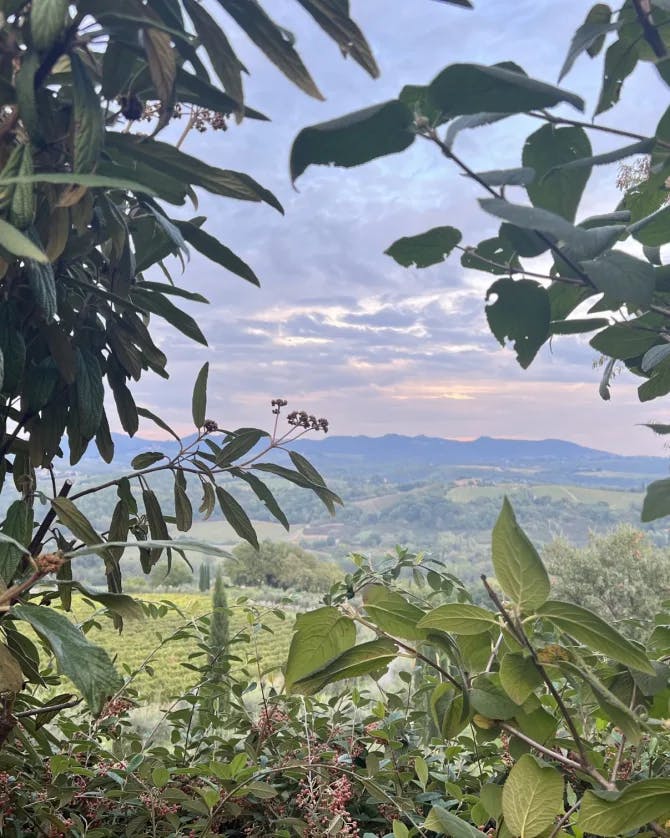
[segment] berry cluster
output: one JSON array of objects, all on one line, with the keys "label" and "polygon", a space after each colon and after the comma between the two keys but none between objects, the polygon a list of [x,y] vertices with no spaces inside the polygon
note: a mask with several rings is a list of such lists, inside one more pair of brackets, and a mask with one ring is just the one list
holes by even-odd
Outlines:
[{"label": "berry cluster", "polygon": [[313,415],[308,414],[306,411],[294,411],[287,415],[288,424],[293,426],[311,430],[320,431],[327,433],[329,428],[329,423],[327,419],[323,418],[318,419]]}]

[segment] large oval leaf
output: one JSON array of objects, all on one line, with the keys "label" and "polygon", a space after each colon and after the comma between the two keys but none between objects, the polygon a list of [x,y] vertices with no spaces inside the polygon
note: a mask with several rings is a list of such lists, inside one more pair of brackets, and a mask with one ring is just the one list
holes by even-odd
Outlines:
[{"label": "large oval leaf", "polygon": [[474,605],[455,603],[449,603],[438,607],[427,613],[418,623],[418,628],[426,630],[435,630],[464,635],[476,635],[488,631],[492,626],[497,624],[497,618],[494,613]]},{"label": "large oval leaf", "polygon": [[356,638],[356,629],[352,620],[344,616],[334,607],[327,606],[296,616],[295,629],[288,655],[285,674],[285,686],[290,693],[294,683],[308,674],[320,668],[354,645]]},{"label": "large oval leaf", "polygon": [[629,785],[620,793],[598,793],[591,791],[586,791],[582,802],[578,824],[581,831],[598,836],[616,836],[633,831],[657,819],[665,821],[670,813],[670,778],[656,778],[642,781]]},{"label": "large oval leaf", "polygon": [[521,838],[534,838],[554,824],[556,817],[563,809],[563,792],[564,780],[556,768],[543,765],[531,754],[524,754],[513,767],[503,787],[502,801],[503,815],[507,826],[512,834]]}]

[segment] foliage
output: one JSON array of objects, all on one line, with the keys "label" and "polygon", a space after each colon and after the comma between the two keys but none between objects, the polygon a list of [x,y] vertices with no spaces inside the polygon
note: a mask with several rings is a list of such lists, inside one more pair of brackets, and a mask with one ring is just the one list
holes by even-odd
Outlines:
[{"label": "foliage", "polygon": [[199,576],[198,587],[201,592],[208,592],[211,586],[211,571],[209,563],[205,562],[201,562],[199,569]]},{"label": "foliage", "polygon": [[[427,86],[406,85],[393,100],[299,132],[290,157],[293,178],[301,177],[310,165],[325,164],[348,167],[407,149],[416,141],[426,141],[482,190],[479,207],[499,224],[497,231],[479,243],[463,243],[460,229],[445,225],[407,236],[390,245],[386,252],[403,266],[429,267],[460,250],[462,266],[496,275],[486,294],[486,315],[490,329],[501,345],[512,344],[520,366],[528,368],[542,346],[559,335],[595,333],[590,346],[613,361],[605,365],[600,393],[609,400],[614,360],[621,361],[634,375],[644,378],[637,391],[642,402],[670,393],[670,369],[666,341],[669,310],[668,266],[663,263],[662,247],[670,242],[668,191],[670,136],[670,111],[659,111],[653,136],[574,118],[569,110],[585,111],[585,100],[569,91],[528,76],[516,61],[490,66],[462,63],[447,66]],[[663,83],[669,84],[668,57],[670,10],[665,2],[646,4],[628,0],[616,11],[601,3],[592,8],[569,48],[561,80],[584,51],[595,59],[607,38],[602,85],[594,116],[611,110],[619,99],[626,79],[640,62],[654,64]],[[475,172],[455,145],[467,147],[464,131],[511,119],[521,113],[542,124],[527,137],[511,169]],[[637,155],[650,155],[649,168],[620,181],[626,190],[620,203],[601,215],[576,219],[581,203],[603,203],[585,190],[594,168]],[[659,481],[651,485],[642,520],[649,521],[670,513],[670,481]],[[616,150],[594,155],[589,137],[604,133],[621,143]],[[657,433],[668,433],[666,425],[653,425]],[[536,269],[531,259],[542,256]]]},{"label": "foliage", "polygon": [[558,539],[547,546],[544,554],[555,594],[559,597],[591,609],[609,621],[619,624],[624,634],[640,639],[670,593],[668,581],[670,573],[670,558],[667,549],[654,548],[643,533],[629,526],[622,526],[609,535],[592,535],[587,545],[581,548],[570,545],[563,539]]},{"label": "foliage", "polygon": [[321,561],[307,551],[289,542],[274,542],[265,539],[259,546],[257,550],[244,542],[233,550],[233,558],[226,561],[226,571],[234,585],[255,586],[316,592],[325,592],[341,576],[338,567],[332,563]]}]

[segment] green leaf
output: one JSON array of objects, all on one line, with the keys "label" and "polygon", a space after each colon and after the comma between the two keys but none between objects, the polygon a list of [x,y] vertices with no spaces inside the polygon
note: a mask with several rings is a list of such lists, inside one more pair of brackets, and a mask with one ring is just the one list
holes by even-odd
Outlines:
[{"label": "green leaf", "polygon": [[468,723],[469,709],[464,704],[464,693],[456,690],[451,684],[444,682],[436,685],[431,692],[430,703],[430,710],[432,719],[440,735],[446,740],[453,739],[460,734]]},{"label": "green leaf", "polygon": [[103,114],[101,110],[99,97],[96,92],[91,78],[85,65],[77,53],[70,53],[70,59],[72,76],[74,109],[74,172],[90,173],[94,170],[98,161],[103,143],[104,127]]},{"label": "green leaf", "polygon": [[419,756],[415,758],[414,763],[415,772],[422,787],[425,791],[429,778],[429,769],[425,759]]},{"label": "green leaf", "polygon": [[670,344],[664,343],[651,347],[644,355],[640,365],[643,372],[649,372],[670,356]]},{"label": "green leaf", "polygon": [[158,416],[146,408],[138,407],[137,410],[138,415],[151,420],[159,427],[167,432],[174,437],[177,442],[181,443],[181,439],[171,427],[163,420]]},{"label": "green leaf", "polygon": [[3,535],[8,536],[21,544],[26,546],[21,550],[10,542],[4,541],[0,543],[0,579],[9,586],[15,574],[23,556],[27,552],[25,548],[29,544],[32,536],[33,520],[33,510],[26,500],[14,500],[8,508],[1,530]]},{"label": "green leaf", "polygon": [[448,603],[430,611],[418,622],[418,628],[425,630],[435,630],[462,635],[476,635],[487,631],[498,623],[494,613],[475,605],[456,603]]},{"label": "green leaf", "polygon": [[292,39],[287,38],[287,33],[272,20],[255,0],[219,0],[219,2],[271,62],[291,81],[307,94],[322,101],[323,97],[292,44]]},{"label": "green leaf", "polygon": [[440,806],[433,806],[430,811],[422,827],[424,830],[434,832],[439,835],[445,835],[451,838],[481,838],[482,833],[452,813]]},{"label": "green leaf", "polygon": [[503,658],[500,665],[500,679],[501,685],[505,691],[516,704],[523,705],[528,698],[542,682],[542,677],[531,659],[520,654],[507,653]]},{"label": "green leaf", "polygon": [[[496,274],[507,274],[521,269],[516,250],[503,236],[482,240],[475,248],[467,247],[461,257],[461,263],[463,267]],[[526,235],[524,231],[519,231],[522,235]]]},{"label": "green leaf", "polygon": [[580,199],[590,175],[590,167],[583,169],[569,169],[570,164],[588,158],[591,153],[591,145],[585,130],[579,127],[557,127],[551,124],[546,124],[529,136],[524,145],[522,159],[524,166],[532,167],[536,173],[535,180],[526,188],[533,205],[551,211],[570,221],[574,220]]},{"label": "green leaf", "polygon": [[321,483],[315,483],[306,477],[301,472],[292,470],[281,466],[270,463],[257,463],[251,467],[255,469],[273,474],[291,482],[303,488],[311,489],[319,498],[330,511],[333,504],[343,505],[340,497]]},{"label": "green leaf", "polygon": [[225,443],[216,455],[216,465],[230,464],[249,453],[262,439],[269,438],[268,432],[253,428],[240,428],[227,436]]},{"label": "green leaf", "polygon": [[490,198],[486,199],[479,199],[479,204],[486,212],[510,222],[515,226],[547,234],[559,240],[563,240],[570,243],[580,238],[580,231],[561,216],[538,207],[529,207],[511,203],[505,200],[497,198]]},{"label": "green leaf", "polygon": [[192,317],[176,306],[162,294],[148,291],[142,288],[142,283],[133,287],[131,294],[132,301],[140,308],[161,317],[186,336],[192,340],[206,346],[207,341],[196,321]]},{"label": "green leaf", "polygon": [[214,70],[219,78],[225,90],[240,106],[237,112],[238,119],[242,116],[244,100],[242,78],[241,74],[245,69],[232,48],[225,34],[208,12],[203,5],[193,0],[184,0],[184,6],[194,25],[200,41],[205,50]]},{"label": "green leaf", "polygon": [[650,214],[640,219],[628,227],[628,231],[636,240],[640,242],[646,247],[659,247],[670,241],[669,223],[670,219],[670,204],[662,207]]},{"label": "green leaf", "polygon": [[437,264],[443,261],[461,240],[462,235],[457,229],[447,226],[433,228],[423,233],[414,236],[399,238],[384,252],[404,267],[416,266],[418,268],[422,268]]},{"label": "green leaf", "polygon": [[104,401],[104,387],[102,381],[102,372],[97,359],[90,351],[77,349],[77,376],[76,380],[77,402],[77,407],[79,414],[79,427],[81,435],[86,439],[92,438],[98,429],[102,416]]},{"label": "green leaf", "polygon": [[58,518],[72,533],[77,538],[87,545],[100,545],[104,541],[96,531],[88,519],[75,505],[69,498],[57,497],[51,500],[51,504],[56,513]]},{"label": "green leaf", "polygon": [[598,836],[616,836],[634,831],[655,820],[665,820],[670,812],[670,778],[657,778],[631,783],[622,792],[606,793],[587,790],[584,795],[577,824],[581,831]]},{"label": "green leaf", "polygon": [[303,129],[296,138],[291,151],[290,169],[293,182],[311,165],[316,164],[349,167],[356,166],[377,158],[402,151],[414,143],[415,135],[411,129],[413,117],[407,106],[398,100],[391,100],[350,114],[340,118]]},{"label": "green leaf", "polygon": [[[545,288],[535,281],[526,279],[516,280],[505,278],[496,281],[488,290],[486,296],[487,303],[486,312],[487,320],[492,332],[503,348],[508,340],[513,341],[518,362],[524,369],[528,367],[541,347],[549,336],[550,312],[550,303],[548,294]],[[494,302],[488,302],[492,296],[498,297]]]},{"label": "green leaf", "polygon": [[261,286],[258,278],[250,267],[232,251],[212,236],[192,223],[175,220],[174,223],[181,232],[185,239],[189,243],[209,259],[256,286]]},{"label": "green leaf", "polygon": [[477,178],[489,186],[505,186],[509,185],[518,186],[527,186],[535,180],[536,176],[536,171],[532,167],[526,166],[502,170],[492,170],[475,173]]},{"label": "green leaf", "polygon": [[424,633],[416,627],[418,623],[425,614],[422,610],[409,602],[400,594],[380,584],[371,584],[366,587],[363,593],[363,600],[366,611],[372,622],[385,633],[408,640],[418,640],[424,638]]},{"label": "green leaf", "polygon": [[111,541],[85,547],[81,547],[72,553],[64,555],[80,557],[100,552],[102,548],[116,548],[120,547],[124,548],[153,549],[157,550],[172,549],[186,553],[190,551],[230,558],[231,554],[226,550],[210,542],[206,542],[196,539],[187,538],[169,539],[152,538],[142,541]]},{"label": "green leaf", "polygon": [[654,674],[654,670],[644,651],[625,638],[607,622],[590,610],[574,604],[553,600],[549,600],[537,608],[537,615],[547,619],[558,628],[592,650],[596,650],[625,665],[650,674]]},{"label": "green leaf", "polygon": [[288,520],[276,500],[270,489],[261,480],[251,473],[236,469],[231,469],[231,474],[236,477],[240,478],[248,484],[258,499],[262,501],[268,510],[288,532],[290,528]]},{"label": "green leaf", "polygon": [[511,116],[512,115],[507,113],[487,112],[461,116],[450,121],[444,138],[444,143],[450,150],[458,134],[462,131],[491,124]]},{"label": "green leaf", "polygon": [[48,642],[62,671],[75,685],[84,697],[91,710],[97,714],[106,700],[120,688],[123,682],[115,670],[107,652],[100,647],[90,643],[82,632],[70,622],[68,618],[48,607],[24,604],[14,606],[13,613],[16,617],[29,623],[35,631]]},{"label": "green leaf", "polygon": [[588,157],[580,157],[557,165],[552,168],[548,174],[556,170],[571,170],[579,168],[610,164],[631,156],[649,154],[653,149],[656,143],[656,138],[652,137],[641,140],[629,145],[601,154]]},{"label": "green leaf", "polygon": [[293,682],[290,692],[311,695],[319,692],[327,685],[339,681],[385,671],[389,665],[396,659],[398,650],[394,642],[386,638],[380,638],[354,647],[347,650],[322,668],[312,672]]},{"label": "green leaf", "polygon": [[470,694],[470,699],[472,706],[476,712],[490,719],[503,720],[510,719],[516,715],[518,707],[506,694],[500,685],[498,674],[480,674],[473,679]]},{"label": "green leaf", "polygon": [[117,593],[103,592],[91,589],[82,583],[77,581],[67,583],[69,586],[81,592],[84,596],[93,601],[98,602],[114,614],[117,614],[125,619],[135,619],[139,620],[144,619],[145,615],[141,605],[131,596],[125,594]]},{"label": "green leaf", "polygon": [[500,65],[487,66],[478,64],[452,64],[436,76],[429,86],[429,98],[437,108],[450,117],[461,115],[491,112],[511,114],[552,107],[562,102],[567,102],[579,110],[584,111],[584,102],[579,96],[554,86],[529,77],[515,65],[515,69]]},{"label": "green leaf", "polygon": [[576,31],[573,37],[565,60],[559,75],[559,83],[571,69],[575,61],[581,53],[586,51],[593,58],[602,47],[605,37],[609,32],[617,29],[621,26],[621,22],[611,22],[611,8],[605,4],[599,3],[591,8],[586,17],[585,21]]},{"label": "green leaf", "polygon": [[49,323],[53,321],[57,313],[57,294],[53,267],[49,264],[42,264],[32,259],[27,262],[27,273],[31,291],[36,304],[41,311],[45,321]]},{"label": "green leaf", "polygon": [[502,813],[502,797],[503,787],[494,783],[487,783],[481,788],[480,795],[480,801],[489,816],[498,822]]},{"label": "green leaf", "polygon": [[295,628],[287,659],[285,674],[285,685],[289,694],[296,682],[310,673],[321,668],[329,662],[337,658],[341,653],[354,646],[356,639],[355,625],[351,619],[341,614],[337,608],[326,606],[310,612],[296,615]]},{"label": "green leaf", "polygon": [[175,88],[177,73],[177,66],[175,53],[172,46],[171,37],[168,33],[154,26],[146,26],[141,29],[143,45],[147,60],[150,75],[160,106],[159,126],[163,127],[171,112],[175,97]]},{"label": "green leaf", "polygon": [[356,23],[348,15],[348,3],[332,2],[328,0],[297,0],[300,4],[314,19],[317,23],[338,45],[344,55],[353,59],[374,78],[379,77],[379,70],[368,44]]},{"label": "green leaf", "polygon": [[41,264],[47,264],[48,260],[46,254],[26,236],[10,224],[2,219],[0,219],[0,246],[12,254],[18,257],[29,259]]},{"label": "green leaf", "polygon": [[546,570],[535,548],[517,522],[510,501],[505,497],[502,509],[494,528],[492,538],[492,563],[497,580],[505,593],[522,613],[532,613],[545,603],[550,591],[550,581]]},{"label": "green leaf", "polygon": [[34,47],[40,51],[46,51],[54,44],[65,28],[69,4],[68,0],[33,0],[30,7],[30,30]]},{"label": "green leaf", "polygon": [[[670,515],[670,478],[654,481],[647,486],[640,519],[644,522],[649,522],[665,516]],[[670,426],[660,426],[665,434],[665,427],[669,428],[668,432],[670,432]]]},{"label": "green leaf", "polygon": [[203,427],[206,419],[207,395],[207,387],[209,367],[209,362],[206,362],[202,367],[199,372],[195,382],[192,398],[192,415],[194,424],[199,429]]},{"label": "green leaf", "polygon": [[581,262],[582,267],[598,290],[604,292],[608,300],[625,302],[637,307],[647,306],[651,301],[655,286],[655,276],[654,267],[647,262],[622,251],[612,250],[595,259]]},{"label": "green leaf", "polygon": [[165,454],[158,452],[145,452],[138,455],[131,460],[131,467],[135,470],[141,470],[149,467],[159,461],[166,458]]},{"label": "green leaf", "polygon": [[552,335],[561,334],[565,335],[570,334],[581,334],[604,328],[609,325],[609,320],[602,318],[577,318],[569,320],[562,320],[552,321],[550,325],[550,332]]},{"label": "green leaf", "polygon": [[623,323],[618,323],[605,329],[592,338],[590,345],[597,351],[609,357],[624,360],[635,358],[642,356],[654,345],[659,341],[659,335],[654,329],[645,328],[644,322],[637,324],[636,319]]},{"label": "green leaf", "polygon": [[177,529],[182,532],[188,532],[192,526],[193,516],[192,504],[186,491],[186,482],[183,472],[177,472],[174,484],[174,492],[175,514]]},{"label": "green leaf", "polygon": [[532,755],[524,754],[512,768],[503,788],[502,799],[502,809],[505,822],[512,834],[521,838],[534,838],[553,825],[557,816],[563,809],[563,793],[564,781],[559,771],[554,767],[544,765]]},{"label": "green leaf", "polygon": [[608,110],[619,101],[620,96],[624,81],[634,70],[638,60],[638,47],[636,41],[628,42],[620,39],[611,44],[606,53],[604,65],[604,75],[599,98],[594,117]]},{"label": "green leaf", "polygon": [[394,838],[409,838],[410,833],[406,825],[401,821],[393,819],[392,832]]},{"label": "green leaf", "polygon": [[217,498],[222,512],[227,521],[238,535],[258,550],[259,546],[256,532],[247,514],[237,500],[228,492],[217,485],[216,490]]}]

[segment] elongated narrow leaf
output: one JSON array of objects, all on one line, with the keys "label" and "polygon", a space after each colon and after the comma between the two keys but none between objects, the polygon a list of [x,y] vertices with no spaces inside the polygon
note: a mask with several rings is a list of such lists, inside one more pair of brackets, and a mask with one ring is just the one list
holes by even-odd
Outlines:
[{"label": "elongated narrow leaf", "polygon": [[70,53],[73,89],[74,105],[74,171],[88,173],[95,169],[102,148],[104,128],[103,117],[99,99],[88,71],[81,58],[75,53]]},{"label": "elongated narrow leaf", "polygon": [[98,429],[102,416],[104,400],[104,387],[102,381],[102,371],[96,357],[89,350],[77,350],[77,371],[76,386],[80,433],[84,438],[89,439],[93,437]]},{"label": "elongated narrow leaf", "polygon": [[527,186],[535,180],[536,176],[535,170],[530,165],[516,168],[500,170],[493,170],[477,172],[476,177],[488,186]]},{"label": "elongated narrow leaf", "polygon": [[546,618],[561,630],[589,648],[596,650],[625,665],[653,675],[654,670],[645,652],[623,636],[607,622],[590,610],[574,604],[549,599],[536,609],[539,616]]},{"label": "elongated narrow leaf", "polygon": [[255,0],[218,0],[224,9],[229,13],[249,37],[278,68],[284,75],[306,93],[314,98],[323,99],[322,95],[293,46],[285,31],[275,23]]},{"label": "elongated narrow leaf", "polygon": [[639,57],[638,39],[630,40],[619,39],[610,45],[605,56],[603,81],[597,106],[594,115],[595,116],[606,111],[619,101],[625,79],[633,72]]},{"label": "elongated narrow leaf", "polygon": [[200,370],[196,379],[193,391],[192,400],[192,414],[194,423],[197,428],[203,428],[206,418],[207,396],[207,389],[209,366],[209,362],[206,362]]},{"label": "elongated narrow leaf", "polygon": [[151,26],[142,29],[142,39],[152,82],[160,103],[159,125],[161,128],[169,118],[175,98],[175,87],[177,72],[176,56],[172,46],[170,35],[158,28]]},{"label": "elongated narrow leaf", "polygon": [[48,642],[58,662],[60,669],[75,685],[80,691],[93,712],[98,714],[104,702],[122,685],[122,680],[115,670],[108,654],[104,649],[89,642],[85,636],[68,618],[49,607],[26,604],[14,606],[13,613],[16,617],[29,623],[35,631]]},{"label": "elongated narrow leaf", "polygon": [[653,149],[657,140],[653,137],[638,141],[634,143],[612,151],[588,157],[577,158],[564,163],[560,163],[549,170],[548,174],[556,170],[561,170],[581,168],[610,164],[634,155],[642,155],[650,153]]},{"label": "elongated narrow leaf", "polygon": [[78,581],[68,582],[69,586],[83,594],[87,598],[95,602],[98,602],[111,612],[117,614],[125,619],[133,619],[140,620],[144,619],[145,615],[141,605],[134,597],[124,594],[117,593],[101,592],[90,588]]},{"label": "elongated narrow leaf", "polygon": [[423,233],[414,236],[399,238],[385,252],[402,266],[422,268],[437,264],[445,260],[447,256],[461,240],[462,234],[455,228],[447,226],[433,228]]},{"label": "elongated narrow leaf", "polygon": [[538,207],[529,207],[511,203],[501,199],[489,198],[487,199],[479,199],[480,206],[487,212],[526,230],[533,230],[550,235],[557,239],[571,243],[581,238],[581,232],[564,218],[554,213]]},{"label": "elongated narrow leaf", "polygon": [[245,481],[251,488],[258,499],[262,501],[268,510],[279,523],[284,527],[287,532],[290,528],[289,521],[271,491],[266,484],[253,474],[237,469],[232,469],[231,474]]},{"label": "elongated narrow leaf", "polygon": [[660,819],[665,820],[670,812],[670,778],[657,778],[632,783],[618,793],[597,793],[590,790],[586,791],[580,809],[580,815],[577,824],[582,832],[597,836],[618,836],[624,833],[630,833],[646,825],[652,821]]},{"label": "elongated narrow leaf", "polygon": [[606,4],[599,3],[591,8],[584,22],[576,31],[573,37],[565,60],[558,78],[559,82],[569,73],[576,59],[580,56],[582,52],[586,52],[593,57],[596,52],[596,48],[598,44],[602,45],[605,37],[610,31],[614,31],[621,26],[621,21],[610,22],[611,10]]},{"label": "elongated narrow leaf", "polygon": [[329,684],[339,681],[371,674],[383,673],[397,656],[398,650],[396,644],[391,640],[382,638],[364,643],[347,650],[324,667],[293,682],[290,692],[309,695],[315,694]]},{"label": "elongated narrow leaf", "polygon": [[415,135],[411,130],[413,115],[405,104],[397,100],[391,100],[331,121],[305,128],[299,133],[292,147],[290,164],[291,176],[294,182],[310,165],[316,164],[348,167],[357,166],[383,156],[403,151],[414,142]]},{"label": "elongated narrow leaf", "polygon": [[553,335],[561,334],[565,335],[572,334],[581,334],[601,329],[609,325],[609,320],[602,318],[582,318],[584,319],[574,318],[576,319],[552,321],[550,325],[550,333]]},{"label": "elongated narrow leaf", "polygon": [[634,238],[643,244],[646,248],[656,248],[662,246],[670,241],[670,206],[664,205],[650,214],[640,219],[628,227],[628,232],[632,234]]},{"label": "elongated narrow leaf", "polygon": [[144,418],[150,419],[152,421],[159,427],[167,432],[174,437],[177,442],[181,443],[181,438],[176,433],[165,421],[148,409],[141,407],[137,407],[137,413]]},{"label": "elongated narrow leaf", "polygon": [[0,218],[0,246],[15,256],[33,260],[38,263],[44,264],[48,264],[48,258],[41,248],[36,245],[26,236],[13,226],[4,220]]},{"label": "elongated narrow leaf", "polygon": [[136,470],[141,470],[147,468],[161,460],[165,459],[166,455],[160,452],[144,452],[133,458],[131,462],[131,467]]},{"label": "elongated narrow leaf", "polygon": [[449,603],[431,610],[420,619],[418,627],[424,630],[434,630],[463,635],[477,635],[487,631],[497,624],[497,619],[494,613],[474,605],[457,603]]},{"label": "elongated narrow leaf", "polygon": [[34,47],[40,51],[46,51],[51,47],[64,30],[69,6],[68,0],[32,0],[30,8],[30,30]]},{"label": "elongated narrow leaf", "polygon": [[221,449],[216,455],[216,465],[230,464],[249,453],[262,439],[269,438],[268,432],[253,428],[243,428],[236,431],[227,438]]},{"label": "elongated narrow leaf", "polygon": [[201,253],[210,259],[238,276],[255,285],[260,287],[260,282],[251,268],[239,257],[217,239],[192,223],[176,221],[174,223],[181,232],[186,240]]},{"label": "elongated narrow leaf", "polygon": [[192,526],[193,516],[192,505],[186,490],[186,483],[183,472],[177,472],[174,484],[174,493],[175,515],[177,529],[182,532],[188,532]]},{"label": "elongated narrow leaf", "polygon": [[64,554],[68,556],[77,557],[98,553],[104,548],[131,548],[156,550],[171,549],[187,553],[190,551],[219,556],[225,558],[230,558],[230,552],[211,543],[195,539],[181,537],[173,539],[159,539],[153,538],[142,541],[118,541],[102,542],[98,544],[79,548],[72,553]]},{"label": "elongated narrow leaf", "polygon": [[458,117],[450,122],[445,135],[444,142],[447,147],[451,148],[458,134],[462,131],[491,124],[506,118],[513,114],[492,112],[484,112],[466,115]]},{"label": "elongated narrow leaf", "polygon": [[350,56],[355,61],[374,78],[379,77],[379,70],[368,44],[360,29],[348,14],[348,3],[332,2],[332,0],[298,0],[301,6],[313,17],[316,22],[339,46],[344,56]]},{"label": "elongated narrow leaf", "polygon": [[241,73],[246,70],[232,48],[225,34],[202,4],[192,0],[184,0],[184,5],[194,25],[200,41],[205,49],[208,57],[225,90],[239,105],[237,112],[238,118],[243,114],[244,97]]},{"label": "elongated narrow leaf", "polygon": [[584,102],[579,96],[552,85],[528,77],[520,68],[500,65],[487,66],[479,64],[454,64],[447,67],[433,79],[429,87],[429,98],[442,112],[450,117],[484,112],[517,113],[552,107],[566,101],[580,111],[584,110]]},{"label": "elongated narrow leaf", "polygon": [[207,341],[199,326],[192,316],[187,314],[180,308],[176,306],[162,294],[146,291],[139,284],[132,289],[131,298],[139,307],[164,319],[174,327],[192,340],[206,346]]},{"label": "elongated narrow leaf", "polygon": [[228,492],[218,485],[216,491],[217,498],[222,512],[227,521],[238,535],[257,549],[259,548],[258,540],[256,532],[247,514],[237,500]]},{"label": "elongated narrow leaf", "polygon": [[294,683],[308,674],[317,670],[336,658],[344,651],[353,647],[356,639],[356,631],[354,622],[342,614],[337,608],[326,606],[309,612],[296,615],[295,628],[288,655],[285,673],[285,686],[290,693]]},{"label": "elongated narrow leaf", "polygon": [[6,585],[10,584],[23,557],[27,552],[26,548],[30,541],[32,535],[33,519],[33,510],[26,500],[15,500],[8,508],[2,528],[2,534],[26,546],[20,550],[9,541],[0,542],[0,578]]},{"label": "elongated narrow leaf", "polygon": [[87,545],[98,545],[104,541],[94,528],[88,519],[76,506],[72,501],[67,498],[61,497],[51,499],[51,504],[55,511],[59,520],[71,531],[73,535]]},{"label": "elongated narrow leaf", "polygon": [[563,809],[563,795],[564,779],[556,768],[542,764],[532,755],[524,754],[513,767],[503,787],[502,806],[505,823],[513,835],[523,838],[535,838],[554,824],[556,817]]},{"label": "elongated narrow leaf", "polygon": [[365,609],[373,623],[384,632],[408,640],[417,640],[423,638],[426,634],[418,628],[418,623],[425,614],[422,610],[409,602],[399,593],[389,589],[383,585],[373,584],[367,586],[364,591],[363,598]]},{"label": "elongated narrow leaf", "polygon": [[527,613],[535,611],[546,601],[550,591],[550,581],[546,570],[536,550],[518,523],[509,500],[505,497],[502,509],[494,528],[492,538],[492,562],[496,577],[503,590],[521,611]]},{"label": "elongated narrow leaf", "polygon": [[321,484],[314,483],[299,472],[277,465],[270,463],[260,463],[252,465],[252,468],[273,474],[297,485],[314,491],[327,508],[330,509],[333,504],[342,505],[342,500],[336,493]]}]

